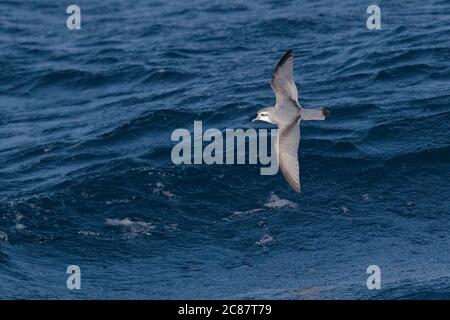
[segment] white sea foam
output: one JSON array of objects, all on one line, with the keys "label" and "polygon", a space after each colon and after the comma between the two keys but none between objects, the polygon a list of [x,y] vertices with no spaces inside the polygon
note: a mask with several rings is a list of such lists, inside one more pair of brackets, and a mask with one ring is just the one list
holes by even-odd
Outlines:
[{"label": "white sea foam", "polygon": [[100,235],[100,233],[91,231],[80,231],[77,233],[83,236],[90,237],[96,237]]},{"label": "white sea foam", "polygon": [[133,238],[140,235],[151,235],[150,231],[156,228],[152,222],[134,221],[128,218],[122,219],[117,219],[115,218],[111,219],[107,218],[105,222],[107,226],[118,227],[122,228],[123,231],[127,234],[127,238]]},{"label": "white sea foam", "polygon": [[176,196],[171,192],[165,189],[165,187],[161,182],[157,182],[156,185],[157,186],[153,189],[153,193],[156,194],[162,194],[167,197],[170,198],[172,198]]},{"label": "white sea foam", "polygon": [[18,223],[15,225],[15,229],[18,230],[23,230],[27,227],[26,226],[20,223]]},{"label": "white sea foam", "polygon": [[264,234],[261,239],[260,238],[257,242],[256,240],[256,244],[260,246],[264,246],[268,245],[274,241],[272,240],[274,240],[272,236],[268,234]]},{"label": "white sea foam", "polygon": [[105,201],[105,204],[110,205],[114,204],[118,204],[129,203],[135,199],[135,198],[134,196],[131,200],[129,199],[117,199],[113,200]]},{"label": "white sea foam", "polygon": [[7,242],[8,240],[8,236],[5,232],[1,231],[0,232],[0,242]]},{"label": "white sea foam", "polygon": [[296,208],[297,206],[297,204],[291,201],[284,199],[279,198],[277,195],[273,194],[271,194],[271,196],[269,200],[264,206],[272,209],[279,209],[287,207],[290,208]]},{"label": "white sea foam", "polygon": [[242,211],[233,211],[233,216],[238,216],[250,214],[256,213],[261,211],[264,209],[258,208],[254,209],[253,209]]},{"label": "white sea foam", "polygon": [[263,211],[263,209],[261,208],[254,208],[256,209],[252,209],[243,211],[233,211],[231,215],[228,217],[222,218],[222,220],[226,221],[230,221],[244,216],[249,215]]},{"label": "white sea foam", "polygon": [[297,208],[297,204],[291,201],[284,199],[279,198],[278,196],[272,193],[270,197],[268,202],[264,204],[264,208],[257,208],[241,211],[233,211],[231,216],[222,219],[222,220],[229,221],[235,218],[239,218],[240,217],[257,213],[265,211],[265,208],[275,209],[288,208]]}]

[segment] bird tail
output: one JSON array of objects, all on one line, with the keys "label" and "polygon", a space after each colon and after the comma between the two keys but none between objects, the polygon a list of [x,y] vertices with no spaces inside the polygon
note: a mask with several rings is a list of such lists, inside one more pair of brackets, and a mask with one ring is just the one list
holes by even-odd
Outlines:
[{"label": "bird tail", "polygon": [[323,120],[329,115],[329,111],[327,109],[323,108],[308,109],[302,108],[301,111],[301,116],[302,120]]}]

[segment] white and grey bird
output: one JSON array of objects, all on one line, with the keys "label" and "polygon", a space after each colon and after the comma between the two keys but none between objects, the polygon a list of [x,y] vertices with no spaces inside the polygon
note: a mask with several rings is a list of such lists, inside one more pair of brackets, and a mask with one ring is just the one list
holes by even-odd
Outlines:
[{"label": "white and grey bird", "polygon": [[278,133],[276,147],[277,156],[280,168],[285,178],[291,187],[297,192],[301,191],[300,182],[299,171],[298,150],[300,138],[300,127],[299,125],[301,120],[324,120],[329,113],[326,109],[322,108],[308,109],[302,108],[298,101],[298,94],[296,85],[293,79],[293,52],[290,48],[283,56],[278,63],[272,77],[271,85],[276,97],[276,101],[275,106],[262,109],[258,111],[257,116],[253,121],[259,120],[278,125]]}]

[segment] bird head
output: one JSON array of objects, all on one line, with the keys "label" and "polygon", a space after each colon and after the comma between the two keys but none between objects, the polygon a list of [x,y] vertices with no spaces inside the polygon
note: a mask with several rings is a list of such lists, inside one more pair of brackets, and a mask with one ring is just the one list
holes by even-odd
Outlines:
[{"label": "bird head", "polygon": [[272,123],[274,122],[271,119],[271,114],[272,108],[268,107],[270,108],[264,108],[257,112],[257,117],[251,121],[253,122],[258,120],[267,122]]}]

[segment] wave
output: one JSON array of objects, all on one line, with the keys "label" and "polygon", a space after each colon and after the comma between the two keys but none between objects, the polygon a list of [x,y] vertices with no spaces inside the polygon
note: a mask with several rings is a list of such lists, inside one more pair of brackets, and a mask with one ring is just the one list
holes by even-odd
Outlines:
[{"label": "wave", "polygon": [[[1,298],[73,298],[60,279],[68,263],[78,263],[90,276],[88,290],[80,293],[80,298],[184,298],[246,298],[331,299],[341,298],[376,299],[448,298],[447,256],[440,254],[448,245],[448,179],[450,151],[448,74],[449,68],[449,32],[444,20],[450,8],[446,1],[435,1],[422,10],[416,0],[388,4],[389,15],[382,15],[382,30],[366,30],[364,10],[359,12],[357,0],[348,2],[323,0],[301,3],[293,1],[227,2],[214,1],[170,2],[125,2],[103,0],[82,4],[82,30],[69,32],[64,25],[64,6],[55,2],[45,3],[1,1],[0,70],[0,266]],[[192,130],[194,120],[202,120],[204,128],[274,128],[270,125],[250,123],[256,111],[275,102],[269,81],[277,59],[290,47],[295,51],[295,77],[303,107],[326,107],[332,112],[325,122],[302,122],[299,154],[302,194],[293,193],[280,172],[272,176],[260,176],[259,165],[176,165],[170,160],[172,131],[177,128]],[[364,284],[365,267],[378,262],[387,276],[383,291],[367,291]],[[32,12],[34,24],[25,23]]]}]

